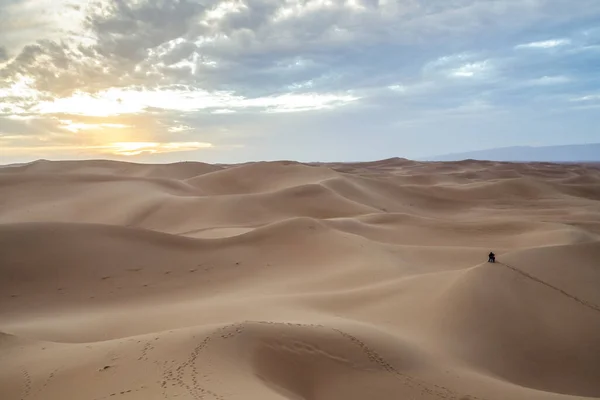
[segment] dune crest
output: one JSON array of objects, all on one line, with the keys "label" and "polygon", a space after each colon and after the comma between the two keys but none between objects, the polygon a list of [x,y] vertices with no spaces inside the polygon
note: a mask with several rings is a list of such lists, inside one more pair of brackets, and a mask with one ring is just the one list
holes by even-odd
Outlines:
[{"label": "dune crest", "polygon": [[[201,163],[137,164],[103,160],[75,161],[38,161],[0,169],[0,393],[3,400],[121,399],[126,400],[198,399],[333,400],[394,399],[515,400],[519,399],[548,400],[600,399],[600,290],[600,168],[592,165],[537,163],[521,164],[470,160],[425,163],[393,158],[371,162],[340,163],[256,162],[237,165],[213,165]],[[486,263],[489,251],[496,252],[498,263]]]}]

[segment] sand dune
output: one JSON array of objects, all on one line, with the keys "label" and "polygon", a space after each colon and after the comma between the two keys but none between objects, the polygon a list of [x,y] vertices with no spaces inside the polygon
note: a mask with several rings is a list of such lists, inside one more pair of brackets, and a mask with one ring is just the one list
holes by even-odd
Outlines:
[{"label": "sand dune", "polygon": [[[600,188],[600,169],[594,165],[518,164],[469,160],[451,163],[422,163],[396,158],[366,163],[299,163],[288,161],[216,166],[194,162],[159,165],[132,164],[112,161],[41,161],[0,169],[0,399],[6,400],[122,399],[291,399],[295,400],[430,399],[481,400],[552,399],[559,400],[600,398]],[[498,255],[498,264],[486,263],[490,249]]]},{"label": "sand dune", "polygon": [[2,170],[1,172],[27,174],[33,173],[54,174],[88,174],[109,175],[139,177],[147,177],[177,179],[185,179],[220,170],[222,167],[214,165],[197,162],[184,162],[169,164],[146,164],[126,163],[108,160],[91,160],[83,162],[77,161],[57,161],[40,160],[33,162],[20,165],[13,167],[9,170]]},{"label": "sand dune", "polygon": [[296,163],[261,162],[228,168],[215,173],[201,175],[187,180],[188,183],[212,195],[242,194],[273,191],[298,186],[317,183],[328,178],[332,178],[338,175],[334,170],[324,167],[314,167]]}]

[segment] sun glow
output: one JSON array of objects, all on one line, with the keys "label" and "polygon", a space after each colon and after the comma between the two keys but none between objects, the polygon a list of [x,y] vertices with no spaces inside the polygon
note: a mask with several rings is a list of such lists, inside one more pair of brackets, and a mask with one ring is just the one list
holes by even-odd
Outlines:
[{"label": "sun glow", "polygon": [[110,89],[96,94],[76,93],[67,98],[59,98],[38,103],[34,111],[44,114],[56,114],[61,113],[100,117],[142,113],[149,108],[184,112],[204,110],[211,110],[217,113],[221,113],[225,110],[246,109],[260,109],[264,112],[288,112],[316,110],[341,106],[360,99],[347,93],[339,94],[330,93],[326,94],[309,93],[287,94],[253,98],[247,98],[223,91],[211,92],[200,90],[165,89],[150,91],[141,91],[130,89]]},{"label": "sun glow", "polygon": [[108,128],[109,129],[122,129],[131,127],[131,125],[108,123],[91,124],[89,123],[77,123],[70,120],[60,120],[61,124],[63,125],[64,129],[68,130],[74,133],[76,133],[82,130],[93,130],[104,129]]},{"label": "sun glow", "polygon": [[145,108],[143,103],[136,101],[124,101],[118,97],[111,95],[110,90],[100,95],[93,95],[85,93],[76,93],[67,98],[58,98],[51,101],[40,102],[36,107],[36,111],[42,114],[54,114],[63,113],[99,117],[105,117],[126,114],[139,113]]},{"label": "sun glow", "polygon": [[[135,156],[145,154],[156,154],[180,152],[208,149],[215,147],[211,143],[199,142],[112,142],[107,144],[93,145],[51,145],[41,146],[37,144],[34,146],[12,146],[6,149],[6,154],[15,155],[29,155],[33,153],[40,152],[51,154],[55,153],[76,155],[103,154],[119,156]],[[4,136],[0,135],[0,142],[4,140],[22,139],[26,139],[26,136]]]},{"label": "sun glow", "polygon": [[121,155],[130,156],[144,154],[152,154],[173,152],[182,151],[188,151],[213,147],[213,145],[209,143],[199,142],[172,142],[168,143],[152,142],[117,142],[106,146],[100,147],[106,152],[116,155]]}]

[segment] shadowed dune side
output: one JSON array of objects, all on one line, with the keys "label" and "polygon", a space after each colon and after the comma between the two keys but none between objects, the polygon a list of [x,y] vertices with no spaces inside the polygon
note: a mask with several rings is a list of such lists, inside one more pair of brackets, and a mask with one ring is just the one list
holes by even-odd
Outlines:
[{"label": "shadowed dune side", "polygon": [[[384,245],[370,242],[364,238],[333,230],[317,220],[306,218],[296,218],[280,222],[235,237],[212,239],[194,239],[147,230],[91,224],[41,223],[0,225],[0,245],[4,249],[0,257],[0,291],[3,301],[0,305],[0,313],[20,321],[22,310],[64,310],[86,306],[116,305],[121,301],[146,300],[150,297],[163,296],[204,299],[218,294],[237,296],[244,292],[253,293],[284,293],[286,284],[300,285],[317,277],[321,283],[328,282],[335,284],[341,276],[350,272],[359,274],[365,263],[380,262],[371,268],[372,279],[390,276],[399,265],[391,252],[387,252]],[[310,248],[310,252],[297,251]]]},{"label": "shadowed dune side", "polygon": [[373,173],[377,173],[379,171],[394,172],[401,168],[408,168],[419,164],[414,161],[397,157],[382,160],[361,162],[352,162],[338,163],[334,162],[330,163],[314,163],[314,164],[328,167],[341,172],[346,172],[356,174],[365,174],[369,175]]},{"label": "shadowed dune side", "polygon": [[[560,396],[491,379],[444,357],[435,356],[415,343],[368,326],[345,322],[314,323],[241,320],[237,322],[169,330],[105,341],[76,344],[21,340],[18,350],[4,353],[10,365],[20,364],[22,368],[9,368],[7,363],[0,364],[0,375],[10,378],[3,387],[9,398],[27,397],[35,399],[64,397],[67,382],[69,396],[80,398],[107,398],[123,396],[150,399],[173,398],[246,398],[250,392],[255,398],[270,399],[328,398],[363,399],[366,395],[380,398],[459,399],[480,400],[509,399],[544,399],[548,398],[573,399],[583,397]],[[56,358],[61,360],[60,366],[53,362]]]},{"label": "shadowed dune side", "polygon": [[[245,279],[264,276],[300,283],[299,276],[306,275],[307,281],[313,278],[306,272],[329,266],[319,275],[325,279],[354,271],[357,266],[370,264],[368,280],[392,276],[423,257],[420,252],[403,247],[424,239],[433,234],[432,228],[423,230],[414,224],[408,226],[404,234],[392,234],[374,226],[342,221],[324,221],[308,218],[295,218],[271,224],[236,236],[211,239],[194,239],[145,230],[105,225],[52,223],[0,225],[0,244],[3,248],[0,289],[5,299],[3,310],[16,312],[20,307],[45,307],[44,298],[49,295],[62,305],[87,303],[100,304],[104,301],[116,302],[121,299],[170,293],[188,288],[205,289],[197,294],[213,293],[222,283],[238,290]],[[511,245],[517,247],[524,238],[547,237],[541,224],[541,232],[515,236],[516,242]],[[454,254],[452,249],[438,252],[441,259],[427,261],[420,267],[427,271],[427,265],[440,264],[447,254]],[[495,236],[471,244],[483,246],[492,243],[502,235],[502,231]],[[452,243],[440,241],[429,246],[447,246]],[[572,274],[578,278],[583,271],[581,267]],[[311,252],[303,253],[296,249],[310,248]],[[394,240],[403,245],[399,247],[391,245]],[[459,235],[454,245],[458,245],[461,239]],[[466,252],[458,246],[457,251]],[[486,252],[486,248],[475,252]],[[469,262],[471,255],[464,260]]]},{"label": "shadowed dune side", "polygon": [[380,176],[341,175],[325,167],[311,167],[299,164],[257,163],[238,167],[232,167],[187,180],[160,178],[133,178],[122,175],[89,174],[15,173],[0,175],[0,221],[7,223],[26,221],[111,223],[117,225],[136,226],[174,233],[213,228],[258,226],[284,218],[303,216],[318,218],[332,218],[344,216],[355,216],[377,212],[391,212],[451,218],[473,218],[480,208],[505,210],[509,204],[519,202],[546,201],[546,209],[562,210],[573,197],[583,202],[597,201],[599,194],[594,186],[577,185],[538,181],[532,178],[524,178],[433,186],[400,183],[377,171]]},{"label": "shadowed dune side", "polygon": [[415,216],[407,214],[386,213],[388,214],[371,214],[353,218],[338,218],[327,221],[328,225],[336,229],[365,237],[375,241],[405,245],[438,246],[461,246],[468,242],[471,247],[492,248],[513,248],[565,244],[594,241],[598,239],[598,235],[591,233],[586,230],[565,224],[522,221],[490,220],[483,221],[477,220],[460,222]]},{"label": "shadowed dune side", "polygon": [[338,176],[337,172],[325,167],[311,167],[303,164],[293,163],[260,162],[246,165],[232,167],[216,172],[196,177],[185,181],[189,184],[202,190],[202,192],[214,195],[255,193],[276,191],[293,187],[316,183],[326,179]]},{"label": "shadowed dune side", "polygon": [[174,233],[192,231],[196,229],[233,226],[256,226],[298,216],[325,218],[356,215],[373,212],[374,208],[349,200],[318,184],[309,184],[284,188],[277,191],[243,195],[217,196],[206,196],[181,181],[113,178],[102,176],[78,176],[74,177],[37,175],[20,180],[13,177],[0,177],[0,202],[3,206],[0,210],[0,223],[27,222],[83,222],[133,226]]},{"label": "shadowed dune side", "polygon": [[[597,379],[597,363],[600,358],[600,343],[597,339],[600,333],[600,298],[596,289],[600,283],[600,271],[597,260],[600,249],[600,241],[578,245],[550,247],[520,251],[502,256],[498,264],[483,264],[467,271],[444,293],[430,315],[435,315],[434,324],[443,335],[440,339],[460,357],[479,369],[520,385],[546,391],[574,395],[596,397],[600,396],[600,384]],[[567,259],[577,257],[577,265],[562,263]],[[569,278],[561,279],[566,274]]]},{"label": "shadowed dune side", "polygon": [[[101,342],[77,344],[57,344],[45,342],[33,342],[22,345],[18,359],[16,353],[8,354],[8,361],[29,360],[42,349],[50,360],[61,354],[62,366],[55,368],[45,360],[17,370],[0,366],[0,372],[12,378],[11,383],[5,386],[5,394],[14,397],[22,396],[40,399],[45,395],[54,397],[64,395],[63,385],[70,379],[69,395],[79,398],[95,395],[100,397],[133,396],[153,399],[177,397],[190,398],[242,398],[250,393],[265,399],[337,397],[358,399],[367,394],[389,397],[395,395],[424,395],[423,399],[436,399],[454,392],[449,389],[423,381],[406,374],[433,364],[433,360],[410,345],[389,337],[382,339],[382,335],[369,331],[366,339],[360,339],[343,329],[321,325],[296,323],[242,322],[167,331]],[[235,385],[222,385],[220,380],[235,381]],[[389,360],[380,356],[377,351],[388,354]],[[374,343],[376,350],[363,340]],[[123,370],[132,371],[126,376],[122,374]]]},{"label": "shadowed dune side", "polygon": [[469,208],[468,204],[461,204],[450,199],[445,199],[438,196],[434,193],[425,193],[417,186],[412,187],[407,185],[397,185],[392,182],[365,177],[353,177],[346,179],[334,179],[323,182],[323,185],[349,199],[358,203],[367,204],[372,204],[378,211],[389,212],[395,212],[425,215],[434,215],[439,212],[440,207],[445,207],[449,210],[456,212]]},{"label": "shadowed dune side", "polygon": [[203,355],[213,368],[224,371],[224,375],[237,382],[232,394],[241,395],[251,392],[262,392],[268,398],[338,398],[359,399],[369,396],[388,398],[399,396],[411,397],[420,396],[426,400],[458,395],[451,389],[422,380],[414,376],[425,370],[441,370],[437,360],[412,343],[367,327],[336,323],[332,325],[258,321],[239,324],[223,330],[225,340],[212,341],[203,351]]},{"label": "shadowed dune side", "polygon": [[547,283],[554,286],[559,287],[570,293],[586,299],[600,306],[600,291],[597,290],[600,284],[600,242],[596,240],[591,242],[569,245],[561,245],[521,250],[503,256],[501,262],[537,277]]},{"label": "shadowed dune side", "polygon": [[472,183],[468,182],[454,185],[430,185],[400,184],[389,179],[377,179],[373,177],[352,176],[345,179],[332,179],[324,182],[324,185],[353,200],[365,204],[371,204],[383,211],[405,212],[423,215],[450,215],[454,213],[466,215],[478,208],[500,209],[506,208],[507,204],[515,205],[519,203],[526,204],[537,200],[554,201],[557,205],[568,200],[567,196],[577,197],[583,200],[599,200],[600,196],[596,197],[596,188],[582,189],[578,191],[576,187],[547,182],[526,177]]}]

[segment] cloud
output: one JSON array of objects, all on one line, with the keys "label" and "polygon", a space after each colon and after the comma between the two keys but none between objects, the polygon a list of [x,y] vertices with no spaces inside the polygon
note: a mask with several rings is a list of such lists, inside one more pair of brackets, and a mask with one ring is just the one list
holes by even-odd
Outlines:
[{"label": "cloud", "polygon": [[564,39],[554,39],[542,41],[532,42],[518,45],[514,48],[519,49],[549,49],[564,46],[571,44],[571,40],[562,38]]},{"label": "cloud", "polygon": [[585,102],[596,101],[600,101],[600,94],[590,94],[592,95],[587,95],[580,97],[570,99],[571,101],[576,102]]},{"label": "cloud", "polygon": [[92,6],[91,11],[85,21],[86,25],[96,37],[97,42],[94,47],[98,54],[108,58],[116,58],[123,61],[139,62],[145,58],[148,50],[183,36],[188,32],[195,17],[204,10],[203,6],[197,2],[185,0],[172,0],[170,1],[143,1],[139,2],[115,1],[107,4],[97,3]]},{"label": "cloud", "polygon": [[456,77],[466,77],[468,78],[480,76],[490,69],[490,64],[488,60],[484,61],[465,64],[457,68],[450,71],[450,75]]},{"label": "cloud", "polygon": [[115,129],[131,128],[131,126],[122,124],[108,123],[88,124],[90,123],[77,123],[70,120],[59,120],[62,125],[68,130],[75,133],[79,132],[83,130],[102,129],[108,128]]},{"label": "cloud", "polygon": [[493,76],[495,67],[493,59],[480,59],[483,57],[475,53],[460,53],[441,57],[424,65],[422,70],[425,75],[431,78],[485,78],[489,78]]},{"label": "cloud", "polygon": [[395,84],[387,86],[389,89],[395,92],[401,93],[405,93],[408,90],[407,87],[401,84]]},{"label": "cloud", "polygon": [[188,112],[210,109],[214,111],[226,109],[241,109],[252,108],[267,112],[286,112],[315,110],[342,106],[351,102],[357,101],[359,97],[344,93],[307,93],[297,94],[289,93],[280,95],[251,98],[247,98],[227,92],[210,92],[198,89],[158,88],[157,90],[147,91],[112,89],[100,92],[93,95],[81,92],[76,93],[69,97],[40,102],[32,109],[41,114],[51,114],[64,113],[106,117],[116,115],[142,113],[147,109],[166,110],[173,110]]},{"label": "cloud", "polygon": [[436,59],[425,64],[423,68],[424,71],[435,71],[441,69],[446,69],[452,66],[460,65],[467,61],[472,60],[478,56],[474,53],[457,53],[459,54],[445,55]]},{"label": "cloud", "polygon": [[182,0],[143,1],[137,2],[120,0],[111,2],[92,2],[86,10],[88,14],[83,21],[80,36],[86,40],[57,41],[41,39],[24,47],[13,61],[0,71],[0,77],[10,81],[22,76],[32,77],[35,89],[61,96],[68,96],[78,89],[90,92],[115,87],[125,87],[133,85],[152,86],[156,84],[177,82],[177,74],[165,69],[192,55],[196,45],[177,39],[186,34],[193,20],[204,9],[199,3]]}]

